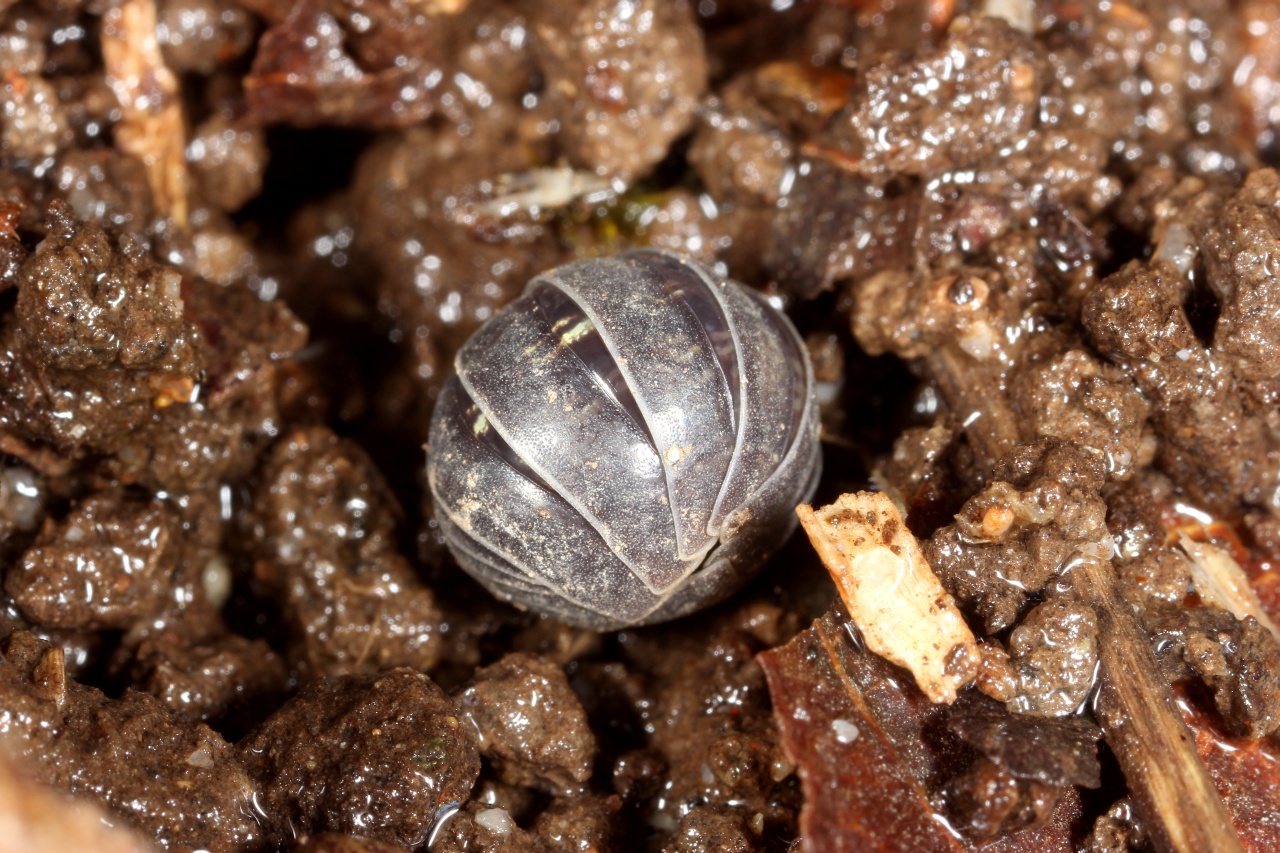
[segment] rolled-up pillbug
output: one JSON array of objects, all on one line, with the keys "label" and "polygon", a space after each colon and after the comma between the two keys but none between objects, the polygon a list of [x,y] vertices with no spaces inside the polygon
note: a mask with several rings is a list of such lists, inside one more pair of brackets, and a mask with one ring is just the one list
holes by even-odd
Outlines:
[{"label": "rolled-up pillbug", "polygon": [[754,574],[795,528],[794,506],[812,496],[821,469],[812,367],[795,328],[759,295],[680,255],[647,249],[562,265],[531,280],[523,295],[489,320],[457,353],[454,374],[438,398],[430,429],[427,473],[439,529],[458,563],[497,597],[583,627],[605,630],[672,619],[729,596]]}]

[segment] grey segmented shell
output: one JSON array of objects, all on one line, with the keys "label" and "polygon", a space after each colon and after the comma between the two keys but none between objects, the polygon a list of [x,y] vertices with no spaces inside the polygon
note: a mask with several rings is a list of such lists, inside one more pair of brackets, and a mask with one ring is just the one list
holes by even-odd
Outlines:
[{"label": "grey segmented shell", "polygon": [[446,542],[461,566],[498,597],[581,626],[603,631],[672,619],[724,598],[743,584],[795,529],[794,505],[811,497],[821,468],[812,370],[803,345],[790,322],[754,292],[722,279],[691,259],[656,250],[637,250],[617,256],[565,264],[532,280],[522,296],[486,323],[458,352],[454,375],[443,389],[431,423],[427,471],[437,519]]}]

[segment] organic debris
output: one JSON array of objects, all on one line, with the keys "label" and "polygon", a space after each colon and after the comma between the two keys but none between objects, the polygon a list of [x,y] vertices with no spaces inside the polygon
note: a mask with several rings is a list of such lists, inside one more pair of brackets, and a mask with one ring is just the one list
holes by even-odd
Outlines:
[{"label": "organic debris", "polygon": [[930,701],[952,703],[958,690],[976,678],[980,657],[974,637],[953,601],[929,567],[913,534],[908,530],[892,501],[882,493],[861,492],[841,496],[835,503],[815,511],[806,504],[796,508],[804,528],[836,585],[854,624],[872,651],[908,669]]}]

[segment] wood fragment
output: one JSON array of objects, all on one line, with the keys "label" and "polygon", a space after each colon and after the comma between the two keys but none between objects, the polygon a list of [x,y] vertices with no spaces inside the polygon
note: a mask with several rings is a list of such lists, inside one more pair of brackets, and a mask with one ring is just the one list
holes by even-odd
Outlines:
[{"label": "wood fragment", "polygon": [[1182,532],[1179,537],[1179,545],[1189,558],[1194,586],[1203,601],[1228,611],[1238,619],[1242,620],[1247,616],[1251,616],[1280,640],[1280,630],[1267,614],[1243,569],[1229,553],[1209,542],[1198,542]]},{"label": "wood fragment", "polygon": [[808,504],[797,507],[797,514],[814,547],[832,577],[855,625],[872,651],[909,670],[922,691],[933,702],[954,703],[958,690],[976,678],[981,658],[975,639],[950,595],[935,576],[893,502],[884,493],[862,492],[842,496],[833,504],[815,511]]},{"label": "wood fragment", "polygon": [[189,177],[185,158],[186,130],[178,79],[165,64],[156,33],[157,14],[155,0],[126,0],[110,8],[102,15],[101,45],[106,77],[122,108],[121,117],[114,127],[115,144],[119,150],[138,159],[145,166],[156,210],[185,231],[188,224],[188,193]]},{"label": "wood fragment", "polygon": [[1093,607],[1098,617],[1100,669],[1095,709],[1106,739],[1124,773],[1132,797],[1147,818],[1153,846],[1164,853],[1234,853],[1242,849],[1222,801],[1202,761],[1168,684],[1164,681],[1145,633],[1140,630],[1131,607],[1118,596],[1110,563],[1084,557],[1064,572],[1074,589]]},{"label": "wood fragment", "polygon": [[1018,445],[1020,438],[1017,422],[1001,389],[1004,381],[990,374],[997,368],[969,357],[955,343],[941,345],[922,360],[957,422],[963,424],[965,436],[974,452],[976,465],[981,471],[992,472],[1000,460],[1007,458]]}]

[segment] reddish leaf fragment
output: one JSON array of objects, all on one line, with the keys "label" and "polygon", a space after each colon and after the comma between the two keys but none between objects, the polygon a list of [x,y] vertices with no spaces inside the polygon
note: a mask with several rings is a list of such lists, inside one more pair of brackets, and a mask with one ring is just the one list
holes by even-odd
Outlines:
[{"label": "reddish leaf fragment", "polygon": [[1179,697],[1178,703],[1185,721],[1194,734],[1196,748],[1223,802],[1244,849],[1258,853],[1280,850],[1280,748],[1270,739],[1256,740],[1229,736],[1220,729],[1211,715],[1201,710],[1184,697]]},{"label": "reddish leaf fragment", "polygon": [[785,646],[764,653],[758,657],[766,674],[783,743],[790,760],[797,765],[806,796],[799,827],[807,851],[832,853],[882,851],[958,853],[965,849],[936,818],[922,789],[876,722],[843,662],[845,642],[830,613]]},{"label": "reddish leaf fragment", "polygon": [[930,703],[905,673],[850,641],[842,615],[833,610],[786,645],[758,656],[768,679],[776,719],[788,757],[797,766],[806,798],[799,825],[806,851],[827,853],[893,851],[1012,853],[1016,851],[1072,851],[1071,833],[1082,812],[1076,789],[1066,788],[1048,824],[997,838],[978,848],[956,835],[929,802],[927,791],[953,772],[966,755],[958,740],[946,741],[940,721],[951,709]]}]

